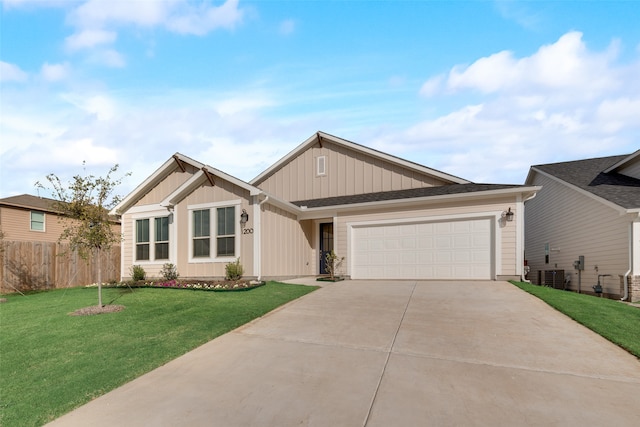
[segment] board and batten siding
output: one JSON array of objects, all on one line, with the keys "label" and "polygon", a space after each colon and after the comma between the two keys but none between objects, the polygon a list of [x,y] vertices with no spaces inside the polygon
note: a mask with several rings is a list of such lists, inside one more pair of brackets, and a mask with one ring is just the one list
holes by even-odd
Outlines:
[{"label": "board and batten siding", "polygon": [[[500,240],[493,243],[492,263],[496,269],[493,276],[515,276],[517,255],[516,238],[517,229],[515,221],[502,223],[497,216],[509,207],[515,212],[517,218],[516,205],[511,197],[478,202],[477,200],[465,202],[447,203],[432,205],[427,208],[418,206],[408,207],[401,210],[379,209],[362,213],[354,212],[350,214],[343,214],[337,218],[337,230],[334,243],[337,255],[349,257],[348,241],[349,223],[372,222],[391,220],[404,220],[416,218],[427,221],[431,218],[443,218],[450,217],[463,219],[467,216],[472,217],[493,217],[493,232]],[[346,274],[351,274],[349,260],[345,259]],[[499,250],[499,260],[495,259],[496,246]],[[441,219],[449,222],[452,219]]]},{"label": "board and batten siding", "polygon": [[[293,201],[387,191],[444,185],[443,181],[429,175],[362,153],[354,151],[340,145],[323,140],[322,147],[316,144],[303,152],[262,181],[255,184],[265,191],[285,200]],[[320,155],[326,157],[326,175],[317,175],[317,159]]]},{"label": "board and batten siding", "polygon": [[[620,275],[624,275],[629,268],[628,241],[630,219],[612,207],[606,205],[587,195],[577,191],[544,175],[536,173],[532,184],[542,186],[536,197],[526,202],[525,255],[531,270],[529,278],[537,284],[537,271],[554,270],[563,270],[571,276],[569,289],[578,290],[578,272],[573,268],[573,263],[581,255],[585,257],[585,268],[582,273],[581,290],[592,292],[592,286],[596,284],[598,274],[612,274],[605,281],[604,293],[620,294]],[[549,244],[549,263],[545,264],[545,246]]]},{"label": "board and batten siding", "polygon": [[[227,201],[230,205],[239,200],[240,204],[236,209],[235,233],[240,237],[235,241],[240,243],[239,252],[239,257],[244,270],[244,276],[254,276],[253,265],[253,235],[243,235],[239,222],[241,210],[245,209],[251,214],[250,200],[249,191],[223,179],[215,179],[216,185],[211,186],[208,182],[190,194],[173,209],[179,217],[176,221],[178,227],[176,231],[178,248],[177,253],[178,268],[182,277],[189,278],[223,278],[225,274],[225,266],[230,262],[235,262],[236,257],[221,258],[214,262],[190,262],[189,256],[192,243],[189,226],[191,212],[189,206],[198,205],[215,204],[216,207],[223,207]],[[212,251],[215,246],[215,225],[211,230],[211,239]],[[251,217],[248,226],[249,228],[254,221]]]},{"label": "board and batten siding", "polygon": [[[191,238],[189,226],[190,205],[202,205],[223,206],[227,202],[232,205],[239,200],[236,211],[237,218],[235,231],[239,238],[235,240],[239,245],[239,258],[244,268],[245,276],[253,276],[253,238],[251,234],[243,235],[239,222],[241,210],[246,209],[250,214],[249,191],[222,179],[215,179],[215,187],[206,182],[181,201],[173,208],[173,220],[169,226],[170,242],[170,260],[135,261],[135,218],[146,216],[145,211],[149,213],[149,218],[171,214],[166,208],[158,204],[175,189],[167,185],[162,192],[153,190],[141,200],[152,200],[156,202],[149,205],[136,204],[136,209],[144,211],[141,213],[128,213],[123,216],[122,222],[124,234],[128,239],[123,242],[123,273],[123,277],[130,277],[130,269],[132,264],[139,264],[144,268],[149,278],[158,278],[164,263],[170,262],[175,264],[181,278],[195,278],[212,279],[225,277],[225,264],[236,261],[236,257],[228,257],[209,262],[191,262],[189,256],[190,252]],[[178,169],[174,176],[173,184],[179,185],[180,179],[176,180],[178,175],[185,175]],[[212,248],[215,243],[215,226],[213,226],[211,240]],[[251,217],[247,228],[254,222]]]},{"label": "board and batten siding", "polygon": [[299,222],[294,214],[266,203],[262,206],[261,219],[261,273],[263,277],[279,278],[311,275],[315,273],[311,270],[312,260],[312,221],[303,221]]},{"label": "board and batten siding", "polygon": [[193,176],[198,170],[198,169],[191,165],[185,163],[185,172],[182,172],[177,163],[170,174],[169,174],[159,183],[139,200],[135,205],[147,205],[158,204],[176,189]]}]

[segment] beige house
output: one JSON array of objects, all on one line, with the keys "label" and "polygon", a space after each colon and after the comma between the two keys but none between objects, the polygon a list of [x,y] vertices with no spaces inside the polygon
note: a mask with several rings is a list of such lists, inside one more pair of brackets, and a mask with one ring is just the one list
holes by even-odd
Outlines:
[{"label": "beige house", "polygon": [[[9,292],[48,289],[73,286],[83,286],[96,281],[98,268],[97,260],[93,255],[86,261],[82,260],[76,252],[70,251],[68,243],[60,243],[59,239],[67,224],[53,206],[56,200],[24,194],[0,199],[0,227],[1,237],[0,244],[0,292]],[[117,247],[102,253],[100,260],[101,276],[103,280],[119,280],[120,268],[120,254]],[[115,233],[121,233],[120,224],[114,221],[111,225]]]},{"label": "beige house", "polygon": [[175,263],[182,278],[218,278],[224,276],[226,264],[239,258],[245,269],[245,276],[262,279],[321,275],[326,273],[325,254],[331,251],[344,258],[338,273],[357,279],[474,279],[491,280],[523,277],[524,246],[523,207],[526,200],[534,196],[539,187],[517,185],[477,184],[319,131],[251,181],[246,182],[178,153],[170,158],[120,203],[111,213],[121,215],[124,239],[122,245],[122,277],[129,277],[131,265],[141,265],[150,276],[158,277],[164,263]]},{"label": "beige house", "polygon": [[531,271],[528,277],[535,283],[587,293],[595,293],[599,281],[603,296],[635,301],[640,300],[640,150],[633,154],[533,166],[524,185],[543,187],[536,196],[526,203],[526,257]]},{"label": "beige house", "polygon": [[3,234],[4,240],[11,241],[24,241],[57,242],[59,237],[62,232],[64,227],[59,220],[59,216],[52,207],[55,200],[24,194],[0,199],[0,230]]}]

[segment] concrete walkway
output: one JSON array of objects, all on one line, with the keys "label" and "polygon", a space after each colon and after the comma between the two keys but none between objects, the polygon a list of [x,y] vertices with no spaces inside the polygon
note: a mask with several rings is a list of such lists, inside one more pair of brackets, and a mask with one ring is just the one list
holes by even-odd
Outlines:
[{"label": "concrete walkway", "polygon": [[640,426],[640,364],[636,358],[506,282],[416,282],[346,281],[330,284],[247,325],[218,338],[52,422],[51,426],[495,426]]}]

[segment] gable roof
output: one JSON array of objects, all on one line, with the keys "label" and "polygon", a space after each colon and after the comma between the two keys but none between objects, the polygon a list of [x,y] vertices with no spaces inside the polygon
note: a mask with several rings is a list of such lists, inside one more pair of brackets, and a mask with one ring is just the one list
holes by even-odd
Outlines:
[{"label": "gable roof", "polygon": [[614,156],[532,166],[526,182],[530,182],[532,178],[532,172],[540,172],[570,184],[593,195],[626,209],[640,209],[640,180],[615,172],[613,167],[625,159],[631,157],[628,155]]},{"label": "gable roof", "polygon": [[191,165],[199,170],[182,185],[168,196],[165,199],[161,204],[163,206],[170,206],[178,201],[195,188],[205,178],[217,177],[232,183],[249,191],[251,195],[261,194],[261,190],[239,179],[210,166],[206,165],[180,153],[176,153],[164,163],[151,175],[131,192],[115,207],[111,211],[112,214],[119,214],[126,211],[142,197],[169,175],[178,167],[183,169],[185,164]]},{"label": "gable roof", "polygon": [[411,169],[424,174],[428,174],[448,182],[458,184],[470,183],[470,181],[416,163],[370,148],[338,137],[319,131],[312,136],[279,160],[266,170],[250,181],[251,185],[258,185],[293,159],[313,145],[318,143],[322,144],[323,139],[358,152],[362,152],[375,158],[381,159],[403,167]]},{"label": "gable roof", "polygon": [[59,212],[53,207],[57,200],[35,196],[27,194],[23,194],[21,195],[13,196],[0,199],[0,205],[29,210],[37,210],[55,213]]},{"label": "gable roof", "polygon": [[615,171],[617,171],[632,163],[638,158],[640,157],[640,150],[637,150],[637,151],[630,155],[624,158],[620,161],[614,164],[608,168],[603,172],[608,173]]}]

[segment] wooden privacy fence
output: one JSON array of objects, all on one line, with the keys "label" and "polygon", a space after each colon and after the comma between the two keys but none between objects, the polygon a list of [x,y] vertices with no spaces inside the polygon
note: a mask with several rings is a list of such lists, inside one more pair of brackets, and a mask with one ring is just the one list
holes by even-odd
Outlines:
[{"label": "wooden privacy fence", "polygon": [[[39,290],[83,286],[97,282],[98,278],[98,257],[92,255],[86,260],[82,259],[77,253],[70,250],[69,245],[52,242],[5,241],[0,243],[0,293],[8,293],[29,290]],[[103,250],[101,256],[101,276],[102,282],[116,281],[120,280],[120,245],[116,245],[109,250]]]}]

